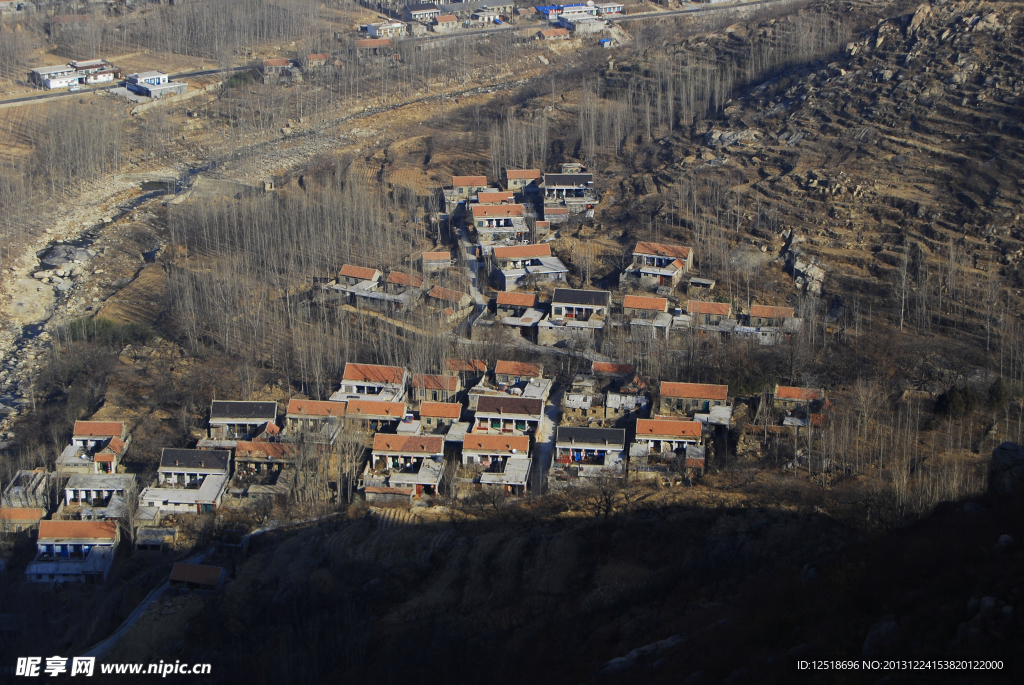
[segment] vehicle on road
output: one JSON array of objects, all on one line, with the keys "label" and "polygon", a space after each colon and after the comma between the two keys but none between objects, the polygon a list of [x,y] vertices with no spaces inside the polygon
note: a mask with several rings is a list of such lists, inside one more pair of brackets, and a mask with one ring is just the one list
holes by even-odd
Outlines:
[{"label": "vehicle on road", "polygon": [[67,90],[70,92],[77,92],[81,90],[81,86],[78,84],[73,84],[69,86]]}]

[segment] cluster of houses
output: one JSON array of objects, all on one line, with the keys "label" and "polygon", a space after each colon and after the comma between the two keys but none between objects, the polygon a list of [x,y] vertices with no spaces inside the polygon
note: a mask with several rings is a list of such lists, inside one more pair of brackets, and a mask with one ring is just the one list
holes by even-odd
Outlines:
[{"label": "cluster of houses", "polygon": [[149,71],[124,75],[121,69],[102,59],[80,61],[73,61],[67,64],[32,68],[29,73],[29,80],[36,85],[49,89],[75,89],[83,85],[96,85],[113,82],[123,78],[127,90],[141,96],[156,99],[170,95],[184,94],[187,90],[187,82],[171,81],[168,74],[157,71]]}]

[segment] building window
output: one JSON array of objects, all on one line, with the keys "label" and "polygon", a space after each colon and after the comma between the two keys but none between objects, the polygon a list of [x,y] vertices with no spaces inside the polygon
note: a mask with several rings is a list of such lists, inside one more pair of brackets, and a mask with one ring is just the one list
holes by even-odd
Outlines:
[{"label": "building window", "polygon": [[555,307],[553,308],[553,312],[556,316],[558,315],[562,315],[562,307]]}]

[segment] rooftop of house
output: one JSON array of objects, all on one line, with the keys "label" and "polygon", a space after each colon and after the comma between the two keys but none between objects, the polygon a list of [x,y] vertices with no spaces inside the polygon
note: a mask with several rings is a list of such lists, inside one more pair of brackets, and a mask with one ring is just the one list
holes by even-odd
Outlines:
[{"label": "rooftop of house", "polygon": [[355,363],[348,362],[345,367],[342,380],[349,381],[388,384],[398,384],[403,382],[406,372],[404,368],[400,367]]},{"label": "rooftop of house", "polygon": [[446,368],[452,372],[466,372],[485,373],[487,369],[486,361],[477,359],[466,359],[450,358],[446,360]]},{"label": "rooftop of house", "polygon": [[498,292],[495,303],[499,306],[518,306],[533,307],[536,305],[537,297],[536,293],[514,292],[503,292]]},{"label": "rooftop of house", "polygon": [[444,446],[444,436],[402,435],[377,433],[374,438],[373,451],[378,452],[395,452],[425,454],[439,454],[443,452]]},{"label": "rooftop of house", "polygon": [[217,586],[224,571],[222,567],[210,565],[198,564],[192,564],[181,562],[176,562],[173,566],[169,578],[170,582],[179,582],[209,586]]},{"label": "rooftop of house", "polygon": [[453,176],[453,186],[457,187],[466,186],[478,186],[487,187],[487,180],[486,176]]},{"label": "rooftop of house", "polygon": [[686,437],[695,438],[700,438],[702,433],[702,423],[695,421],[686,421],[651,419],[638,419],[636,426],[636,435],[638,439],[648,437],[667,437],[682,438]]},{"label": "rooftop of house", "polygon": [[289,59],[276,58],[274,59],[264,59],[262,62],[262,66],[265,68],[282,67],[288,67],[291,63]]},{"label": "rooftop of house", "polygon": [[472,213],[474,217],[478,219],[497,218],[512,218],[524,216],[524,205],[517,204],[501,205],[482,205],[476,204],[472,206]]},{"label": "rooftop of house", "polygon": [[547,257],[552,255],[550,244],[546,243],[541,244],[494,247],[493,253],[496,259],[518,259]]},{"label": "rooftop of house", "polygon": [[119,437],[123,435],[124,431],[124,422],[116,422],[83,421],[76,421],[74,425],[73,436],[77,438],[100,437]]},{"label": "rooftop of house", "polygon": [[418,4],[407,5],[405,9],[410,12],[439,11],[437,5],[430,3],[416,3]]},{"label": "rooftop of house", "polygon": [[426,262],[435,261],[451,261],[451,255],[450,251],[429,251],[422,254],[422,260]]},{"label": "rooftop of house", "polygon": [[825,391],[818,389],[787,386],[777,386],[775,392],[776,399],[784,399],[811,402],[822,399]]},{"label": "rooftop of house", "polygon": [[211,404],[210,421],[236,419],[256,423],[275,420],[277,412],[277,403],[273,401],[219,401],[213,400]]},{"label": "rooftop of house", "polygon": [[168,448],[163,448],[161,452],[160,468],[166,468],[205,469],[227,471],[231,453],[227,450],[211,450]]},{"label": "rooftop of house", "polygon": [[610,292],[598,290],[582,290],[555,288],[552,300],[552,304],[565,304],[598,307],[608,307],[610,300]]},{"label": "rooftop of house", "polygon": [[117,523],[112,521],[40,521],[38,533],[38,541],[44,540],[58,542],[64,540],[96,540],[115,541],[117,531]]},{"label": "rooftop of house", "polygon": [[731,312],[731,304],[726,303],[688,300],[687,305],[687,312],[690,314],[698,314],[728,316]]},{"label": "rooftop of house", "polygon": [[514,193],[510,191],[504,191],[484,192],[482,191],[478,193],[477,198],[478,203],[484,204],[489,203],[499,203],[511,201],[514,197]]},{"label": "rooftop of house", "polygon": [[636,365],[600,362],[593,362],[592,370],[594,374],[623,375],[631,375],[635,373],[636,369]]},{"label": "rooftop of house", "polygon": [[391,46],[391,38],[369,38],[367,39],[360,39],[355,41],[356,48],[374,48]]},{"label": "rooftop of house", "polygon": [[441,390],[451,392],[456,392],[458,388],[458,380],[455,376],[445,375],[421,374],[415,374],[412,379],[412,386],[415,388],[421,388],[431,390]]},{"label": "rooftop of house", "polygon": [[528,456],[530,445],[530,438],[525,436],[476,434],[466,434],[463,446],[464,451],[510,452],[514,450],[524,457]]},{"label": "rooftop of house", "polygon": [[496,362],[494,373],[496,374],[535,378],[542,376],[542,369],[541,365],[525,362],[508,361],[500,360]]},{"label": "rooftop of house", "polygon": [[292,443],[239,441],[236,446],[235,454],[237,459],[255,458],[260,459],[275,459],[288,460],[297,458],[299,454],[299,445]]},{"label": "rooftop of house", "polygon": [[400,419],[404,418],[406,406],[401,402],[386,402],[367,400],[349,400],[347,404],[347,416],[355,418],[369,418]]},{"label": "rooftop of house", "polygon": [[70,477],[65,485],[65,489],[110,490],[124,490],[137,480],[135,474],[75,474]]},{"label": "rooftop of house", "polygon": [[458,22],[458,17],[454,14],[446,14],[437,16],[435,21],[439,24],[443,23],[447,23]]},{"label": "rooftop of house", "polygon": [[541,178],[542,172],[538,169],[508,169],[506,172],[506,180],[533,180]]},{"label": "rooftop of house", "polygon": [[0,521],[29,521],[40,520],[45,514],[45,510],[40,508],[4,507],[0,509]]},{"label": "rooftop of house", "polygon": [[378,270],[367,267],[363,267],[346,264],[339,270],[339,276],[344,277],[355,278],[363,280],[375,280],[380,274]]},{"label": "rooftop of house", "polygon": [[396,271],[391,271],[388,276],[386,282],[390,284],[408,286],[416,288],[422,287],[424,280],[423,278],[417,275],[412,275]]},{"label": "rooftop of house", "polygon": [[749,315],[755,317],[781,319],[794,317],[794,309],[790,307],[783,307],[764,305],[750,305]]},{"label": "rooftop of house", "polygon": [[346,414],[347,403],[343,401],[324,401],[293,399],[289,401],[287,412],[289,416],[295,415],[299,416],[336,417],[344,417]]},{"label": "rooftop of house", "polygon": [[428,295],[433,298],[457,304],[461,302],[465,298],[469,296],[465,293],[445,288],[438,285],[432,288]]},{"label": "rooftop of house", "polygon": [[[593,181],[593,174],[587,173],[580,173],[576,174],[568,173],[555,173],[551,174],[544,174],[544,183],[545,187],[573,187],[590,186]],[[548,29],[551,31],[566,31],[566,29]],[[564,34],[555,34],[559,36]]]},{"label": "rooftop of house", "polygon": [[559,426],[556,431],[556,443],[607,445],[612,446],[625,446],[625,429],[605,428],[570,427]]},{"label": "rooftop of house", "polygon": [[628,295],[624,297],[623,308],[648,310],[664,312],[668,310],[668,298]]},{"label": "rooftop of house", "polygon": [[662,397],[667,397],[685,399],[701,399],[728,400],[728,385],[720,385],[678,382],[661,382],[660,393]]},{"label": "rooftop of house", "polygon": [[690,247],[663,244],[659,243],[639,241],[634,251],[634,254],[659,256],[663,257],[676,258],[684,260],[688,259],[691,251]]},{"label": "rooftop of house", "polygon": [[456,403],[422,402],[420,409],[420,414],[421,418],[425,417],[436,418],[449,418],[456,419],[460,418],[462,410],[462,404]]},{"label": "rooftop of house", "polygon": [[477,409],[477,414],[513,414],[535,416],[541,416],[543,412],[543,399],[524,398],[510,395],[485,395],[478,398]]}]

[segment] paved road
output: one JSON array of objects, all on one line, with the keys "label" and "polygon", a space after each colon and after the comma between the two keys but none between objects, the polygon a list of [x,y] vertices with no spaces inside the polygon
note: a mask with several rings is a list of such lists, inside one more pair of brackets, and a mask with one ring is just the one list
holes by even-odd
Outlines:
[{"label": "paved road", "polygon": [[542,429],[538,434],[535,441],[532,487],[532,492],[536,497],[547,492],[547,477],[550,470],[555,443],[555,430],[559,423],[561,401],[564,394],[564,390],[560,390],[549,399],[544,408],[546,420]]}]

